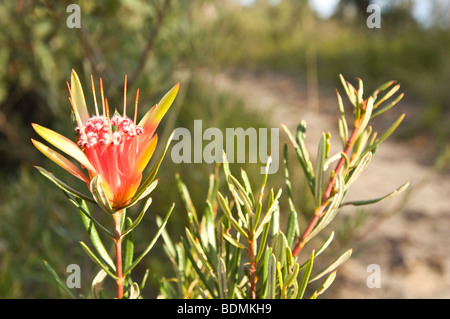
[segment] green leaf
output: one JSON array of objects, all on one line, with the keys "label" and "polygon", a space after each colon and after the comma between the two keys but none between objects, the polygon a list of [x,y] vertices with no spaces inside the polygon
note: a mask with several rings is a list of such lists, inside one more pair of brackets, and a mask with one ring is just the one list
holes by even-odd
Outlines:
[{"label": "green leaf", "polygon": [[374,118],[382,114],[390,109],[395,105],[404,97],[404,93],[401,93],[395,100],[382,108],[372,115],[371,118]]},{"label": "green leaf", "polygon": [[162,223],[159,227],[155,235],[152,240],[147,247],[139,257],[134,261],[130,267],[128,267],[124,273],[124,277],[125,276],[142,260],[153,247],[163,230],[166,225],[175,205],[176,204],[173,204],[166,215]]},{"label": "green leaf", "polygon": [[197,225],[199,222],[196,210],[194,205],[190,196],[190,194],[186,186],[177,172],[175,175],[175,177],[178,189],[179,192],[183,203],[187,212],[190,212],[194,218],[194,219]]},{"label": "green leaf", "polygon": [[69,289],[64,281],[60,279],[55,270],[49,265],[47,261],[43,260],[43,262],[50,274],[56,282],[69,297],[73,299],[76,299],[75,295]]},{"label": "green leaf", "polygon": [[113,273],[111,271],[107,265],[103,264],[103,263],[90,249],[84,242],[80,241],[80,243],[82,247],[92,260],[99,266],[109,275],[116,280],[118,280],[118,277]]},{"label": "green leaf", "polygon": [[342,99],[337,89],[336,91],[337,96],[340,112],[341,117],[339,120],[339,131],[343,148],[347,144],[348,138],[348,126],[345,115],[345,110],[343,104]]},{"label": "green leaf", "polygon": [[223,237],[229,242],[236,247],[242,249],[246,249],[246,246],[243,244],[239,242],[235,239],[226,233],[222,233]]},{"label": "green leaf", "polygon": [[94,199],[83,194],[77,191],[60,180],[54,176],[54,175],[43,168],[38,166],[34,166],[39,170],[39,172],[54,183],[60,188],[67,193],[68,193],[75,197],[95,203]]},{"label": "green leaf", "polygon": [[396,93],[400,88],[400,84],[397,84],[392,88],[379,100],[375,103],[374,108],[376,108],[382,103],[388,99]]},{"label": "green leaf", "polygon": [[131,207],[139,201],[150,195],[150,194],[156,187],[158,183],[158,180],[154,180],[150,185],[148,185],[140,196],[134,200],[130,201],[130,203],[123,208],[126,208]]},{"label": "green leaf", "polygon": [[132,229],[128,231],[128,236],[125,237],[123,245],[124,247],[123,268],[128,269],[131,265],[133,260],[134,248],[134,239],[133,232],[131,232],[131,231],[134,227],[131,218],[127,217],[125,223],[125,228]]},{"label": "green leaf", "polygon": [[184,238],[181,238],[182,243],[184,248],[184,250],[192,265],[199,276],[200,279],[203,283],[213,298],[217,295],[216,294],[213,287],[212,287],[210,283],[207,279],[204,274],[198,266],[196,261],[192,255],[190,251],[190,247]]},{"label": "green leaf", "polygon": [[314,194],[314,172],[312,164],[309,158],[309,154],[304,141],[306,129],[306,124],[303,120],[302,123],[298,126],[297,133],[297,139],[293,136],[289,129],[284,125],[282,126],[289,138],[296,152],[297,156],[306,178],[307,183],[312,193]]},{"label": "green leaf", "polygon": [[367,101],[365,112],[359,125],[357,129],[358,129],[357,133],[355,138],[358,139],[360,135],[364,133],[367,126],[370,120],[373,109],[373,98],[371,95]]},{"label": "green leaf", "polygon": [[256,262],[258,263],[263,253],[266,249],[266,243],[267,241],[270,228],[270,220],[269,222],[265,224],[263,229],[262,236],[260,242],[260,244],[256,258]]},{"label": "green leaf", "polygon": [[267,279],[268,286],[267,299],[275,299],[277,283],[276,275],[277,273],[277,262],[275,256],[271,254],[268,261],[268,272],[267,276],[268,280]]},{"label": "green leaf", "polygon": [[241,169],[241,177],[243,181],[247,196],[250,198],[252,206],[253,207],[255,203],[253,195],[252,187],[247,174],[245,171],[246,170]]},{"label": "green leaf", "polygon": [[310,283],[319,279],[325,275],[333,271],[342,264],[349,259],[352,253],[352,249],[350,249],[345,252],[335,261],[324,270],[317,275],[308,282]]},{"label": "green leaf", "polygon": [[254,234],[255,232],[255,238],[258,238],[262,231],[265,224],[269,222],[271,220],[272,214],[277,208],[279,203],[278,200],[281,195],[282,191],[282,189],[280,188],[273,202],[269,208],[261,222],[256,228]]},{"label": "green leaf", "polygon": [[231,223],[236,230],[247,239],[248,239],[248,236],[246,232],[233,217],[227,202],[226,201],[220,192],[218,192],[218,197],[220,206],[222,210],[227,218]]},{"label": "green leaf", "polygon": [[109,267],[115,271],[115,264],[106,250],[96,229],[93,220],[88,217],[84,212],[88,212],[88,208],[85,202],[81,201],[79,204],[79,211],[83,224],[89,235],[91,241],[95,249],[102,259]]},{"label": "green leaf", "polygon": [[315,254],[315,251],[313,250],[307,263],[301,279],[299,285],[299,287],[297,297],[298,299],[302,299],[308,283],[309,282],[309,278],[313,267],[313,263]]},{"label": "green leaf", "polygon": [[342,170],[341,173],[337,176],[336,181],[336,185],[337,193],[333,197],[330,204],[327,207],[324,214],[311,232],[304,240],[305,243],[311,239],[323,230],[334,218],[342,201],[343,197],[345,193],[344,188],[344,180],[342,176]]},{"label": "green leaf", "polygon": [[114,234],[112,233],[106,228],[102,225],[95,219],[93,217],[86,208],[82,206],[73,196],[69,194],[64,192],[65,196],[75,205],[82,214],[88,218],[97,226],[112,238],[114,238]]},{"label": "green leaf", "polygon": [[351,103],[356,107],[357,105],[357,98],[355,93],[356,91],[352,85],[349,82],[345,81],[345,80],[341,73],[339,76],[343,87]]},{"label": "green leaf", "polygon": [[289,274],[286,277],[285,282],[285,286],[288,287],[293,285],[296,284],[296,280],[299,272],[299,265],[297,262],[293,267]]},{"label": "green leaf", "polygon": [[315,188],[314,192],[315,202],[315,208],[320,207],[322,204],[323,185],[324,175],[325,153],[326,142],[326,138],[325,133],[323,133],[319,143],[317,154],[315,181]]},{"label": "green leaf", "polygon": [[330,274],[323,284],[320,289],[315,292],[311,297],[311,299],[315,299],[320,295],[322,294],[330,287],[336,276],[336,272],[338,271],[334,271],[334,272]]},{"label": "green leaf", "polygon": [[272,247],[274,256],[275,256],[277,261],[280,261],[282,266],[286,265],[285,264],[286,251],[287,243],[284,233],[280,232],[278,232],[274,237],[272,243],[273,241]]},{"label": "green leaf", "polygon": [[223,260],[221,256],[218,261],[217,275],[218,279],[219,293],[219,297],[222,299],[226,299],[229,297],[228,296],[227,274],[224,260]]},{"label": "green leaf", "polygon": [[95,175],[91,180],[90,185],[90,189],[96,202],[103,210],[111,215],[115,213],[110,204],[109,200],[105,191],[102,185],[102,179],[101,175]]},{"label": "green leaf", "polygon": [[121,235],[122,238],[126,236],[129,233],[136,227],[137,227],[143,218],[145,214],[152,202],[152,198],[150,196],[147,200],[145,205],[141,212],[134,222],[130,225],[126,227],[126,229]]},{"label": "green leaf", "polygon": [[400,124],[403,120],[405,116],[405,114],[402,114],[385,132],[382,136],[381,136],[370,146],[364,151],[363,155],[367,153],[372,151],[377,148],[379,144],[380,144],[388,138],[395,130]]},{"label": "green leaf", "polygon": [[381,197],[375,199],[365,200],[353,201],[345,202],[341,204],[341,207],[344,206],[348,205],[359,206],[367,205],[376,203],[399,194],[405,190],[409,186],[410,182],[407,182],[395,190]]},{"label": "green leaf", "polygon": [[332,241],[334,237],[334,230],[330,235],[328,239],[324,242],[317,252],[314,257],[316,257],[320,255],[329,245]]},{"label": "green leaf", "polygon": [[357,180],[362,173],[368,166],[372,158],[372,154],[370,151],[360,158],[359,162],[349,175],[348,179],[345,184],[345,190],[348,190],[351,185]]},{"label": "green leaf", "polygon": [[201,243],[196,242],[192,234],[189,230],[189,228],[185,227],[185,230],[187,237],[190,246],[199,258],[204,266],[206,267],[212,272],[214,271],[213,267],[209,262],[205,252],[204,253],[203,247],[199,244]]}]

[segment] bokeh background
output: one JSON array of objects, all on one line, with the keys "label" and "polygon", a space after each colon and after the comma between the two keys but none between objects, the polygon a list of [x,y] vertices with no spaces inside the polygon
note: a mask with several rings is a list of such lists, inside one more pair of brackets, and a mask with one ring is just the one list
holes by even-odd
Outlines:
[{"label": "bokeh background", "polygon": [[[156,103],[163,94],[177,82],[181,84],[180,94],[158,130],[162,142],[175,127],[193,128],[193,119],[201,119],[204,127],[276,127],[283,121],[293,126],[304,118],[310,119],[312,135],[328,129],[328,119],[338,115],[334,89],[340,87],[338,74],[343,74],[351,83],[357,77],[363,79],[367,93],[388,80],[397,80],[406,96],[397,108],[376,123],[383,129],[403,111],[408,116],[380,157],[379,170],[372,172],[359,189],[367,191],[356,195],[376,197],[399,186],[395,183],[413,179],[411,195],[371,210],[354,210],[343,214],[335,226],[339,234],[336,249],[354,245],[354,258],[345,265],[328,297],[386,298],[447,298],[450,268],[448,233],[450,226],[449,196],[450,120],[450,3],[445,0],[401,0],[393,1],[345,0],[325,1],[285,0],[177,0],[33,1],[19,0],[0,2],[0,298],[65,298],[43,265],[42,259],[48,261],[62,277],[67,276],[66,267],[74,262],[82,268],[82,288],[75,294],[86,295],[97,268],[82,251],[79,241],[88,239],[76,210],[56,187],[42,176],[32,165],[42,166],[86,192],[85,185],[73,179],[33,148],[29,138],[37,138],[30,123],[37,123],[69,136],[73,133],[66,82],[72,69],[76,70],[85,88],[89,87],[91,74],[103,78],[105,93],[112,106],[121,106],[124,75],[128,75],[128,100],[133,101],[136,89],[140,88],[140,115]],[[176,241],[187,220],[173,176],[177,171],[188,186],[196,205],[202,207],[213,165],[199,164],[174,164],[168,156],[159,173],[160,180],[150,212],[137,230],[137,250],[142,249],[155,230],[155,215],[163,216],[173,201],[177,206],[167,229]],[[150,276],[144,295],[152,299],[157,296],[156,281],[163,276],[171,276],[169,263],[159,243],[144,261],[136,276],[149,266]],[[371,263],[381,264],[383,277],[381,289],[367,289],[365,266]],[[299,173],[296,188],[297,205],[307,215],[311,207],[310,199],[304,191]],[[381,7],[381,28],[369,28],[367,6],[372,3]],[[81,28],[69,28],[67,6],[74,3],[81,8]],[[243,165],[258,184],[259,165]],[[270,179],[273,185],[282,185],[282,169]],[[109,216],[95,212],[97,218],[107,224]],[[399,178],[394,179],[389,167],[394,168]],[[90,91],[85,89],[87,100],[92,102]]]}]

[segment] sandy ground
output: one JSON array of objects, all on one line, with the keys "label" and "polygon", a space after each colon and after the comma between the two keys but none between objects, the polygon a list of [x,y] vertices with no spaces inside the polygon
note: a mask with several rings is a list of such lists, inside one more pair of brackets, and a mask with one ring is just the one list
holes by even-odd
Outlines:
[{"label": "sandy ground", "polygon": [[[328,296],[339,298],[450,298],[450,179],[434,174],[433,169],[424,159],[423,149],[407,142],[399,142],[391,139],[384,142],[378,150],[366,171],[350,190],[347,199],[367,199],[379,197],[410,181],[410,193],[407,202],[402,204],[403,194],[366,208],[370,217],[365,228],[371,230],[364,238],[352,243],[353,254],[350,260],[340,267],[337,278]],[[293,130],[302,119],[306,120],[308,127],[307,139],[310,151],[314,153],[319,137],[323,130],[331,131],[334,145],[340,145],[337,129],[338,109],[334,87],[320,89],[317,107],[308,107],[306,84],[301,79],[271,74],[238,74],[223,73],[212,76],[211,80],[217,89],[228,91],[244,98],[247,106],[267,113],[272,119],[275,127],[283,123]],[[372,264],[380,265],[380,288],[368,288],[367,281],[371,274],[367,267]],[[391,111],[390,123],[408,107],[401,103]],[[356,208],[350,207],[342,210],[342,214],[351,214]],[[389,216],[380,222],[374,223],[381,216]],[[339,87],[341,94],[345,100],[343,90]],[[373,229],[370,228],[372,224],[379,226]],[[377,124],[384,126],[385,121]],[[280,135],[285,133],[280,129]],[[390,212],[396,212],[391,217]]]}]

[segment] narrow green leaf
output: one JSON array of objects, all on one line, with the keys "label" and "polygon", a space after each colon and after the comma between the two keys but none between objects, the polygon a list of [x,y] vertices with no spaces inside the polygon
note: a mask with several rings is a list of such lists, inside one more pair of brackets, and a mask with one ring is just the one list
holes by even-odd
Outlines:
[{"label": "narrow green leaf", "polygon": [[78,198],[89,201],[93,203],[95,203],[94,199],[79,192],[66,184],[54,176],[54,175],[43,168],[38,166],[34,166],[39,170],[39,172],[55,184],[64,191]]},{"label": "narrow green leaf", "polygon": [[315,255],[315,257],[319,256],[329,245],[332,241],[334,237],[334,230],[330,235],[328,239],[324,242]]},{"label": "narrow green leaf", "polygon": [[65,193],[64,191],[64,193],[69,200],[71,202],[78,208],[79,212],[80,212],[88,218],[97,226],[112,238],[114,237],[114,234],[112,233],[106,228],[102,225],[94,218],[93,217],[86,208],[82,206],[73,196],[68,193]]},{"label": "narrow green leaf", "polygon": [[73,299],[76,299],[75,295],[73,294],[67,286],[65,282],[61,279],[59,277],[55,270],[49,265],[47,261],[43,260],[43,262],[50,274],[56,282],[69,297]]},{"label": "narrow green leaf", "polygon": [[162,223],[159,227],[155,235],[152,240],[147,247],[143,252],[124,273],[124,277],[125,276],[142,260],[153,247],[163,230],[166,225],[175,205],[176,204],[173,204],[166,215]]},{"label": "narrow green leaf", "polygon": [[325,275],[333,271],[342,264],[349,259],[352,253],[352,249],[350,249],[345,252],[335,261],[325,269],[309,281],[309,283],[310,283],[319,279]]},{"label": "narrow green leaf", "polygon": [[133,260],[134,250],[134,239],[133,232],[131,231],[134,227],[131,218],[127,217],[125,223],[125,227],[130,230],[128,230],[127,233],[128,235],[124,238],[124,242],[123,244],[124,248],[123,267],[124,269],[128,269],[131,265]]},{"label": "narrow green leaf", "polygon": [[150,195],[150,194],[156,187],[158,183],[158,180],[155,180],[152,182],[144,189],[143,190],[142,194],[134,200],[130,201],[130,203],[123,208],[126,208],[131,207],[139,201],[145,198]]},{"label": "narrow green leaf", "polygon": [[175,175],[175,177],[178,189],[179,192],[183,203],[186,209],[186,211],[192,213],[194,219],[197,224],[199,223],[198,216],[194,205],[190,196],[190,194],[186,186],[177,172]]},{"label": "narrow green leaf", "polygon": [[255,232],[255,238],[258,238],[262,231],[265,224],[269,222],[271,219],[272,214],[277,208],[279,203],[278,200],[281,195],[282,191],[282,189],[280,188],[272,204],[269,208],[264,217],[258,226],[256,227]]},{"label": "narrow green leaf", "polygon": [[215,272],[213,267],[209,262],[205,252],[200,244],[196,241],[187,227],[186,226],[185,231],[187,236],[186,236],[191,247],[199,258],[204,266],[208,268],[211,272]]},{"label": "narrow green leaf", "polygon": [[403,120],[405,116],[405,114],[402,114],[383,134],[383,135],[378,138],[375,142],[364,151],[363,155],[374,150],[375,149],[392,134],[395,130],[400,124]]},{"label": "narrow green leaf", "polygon": [[233,217],[227,202],[221,194],[222,193],[218,192],[218,197],[220,206],[222,210],[227,218],[231,223],[236,230],[247,239],[248,239],[248,235],[245,231]]},{"label": "narrow green leaf", "polygon": [[215,297],[217,298],[216,294],[213,287],[211,286],[209,281],[207,279],[204,274],[198,266],[195,259],[194,258],[191,253],[189,248],[190,248],[188,244],[184,238],[181,239],[184,249],[184,250],[192,265],[199,276],[200,279],[203,283],[213,298]]},{"label": "narrow green leaf", "polygon": [[137,227],[143,218],[145,214],[152,202],[152,199],[153,198],[149,197],[146,202],[144,207],[141,212],[136,219],[132,224],[126,227],[126,229],[121,235],[122,238],[126,236],[128,234],[135,228]]},{"label": "narrow green leaf", "polygon": [[345,190],[348,190],[351,185],[357,180],[362,173],[368,166],[372,158],[372,154],[370,151],[360,158],[359,162],[356,166],[351,172],[345,184]]},{"label": "narrow green leaf", "polygon": [[379,100],[375,103],[374,108],[375,109],[382,103],[388,99],[396,93],[400,88],[400,84],[397,84],[392,88]]},{"label": "narrow green leaf", "polygon": [[326,137],[324,133],[323,133],[318,146],[316,165],[315,182],[315,188],[314,192],[315,202],[315,207],[320,207],[322,204],[323,185],[324,175],[325,153],[326,141]]},{"label": "narrow green leaf", "polygon": [[263,253],[266,249],[266,245],[270,228],[271,225],[270,220],[269,222],[265,224],[263,230],[261,238],[260,244],[256,258],[256,262],[258,263]]},{"label": "narrow green leaf", "polygon": [[299,287],[297,297],[298,299],[302,299],[308,283],[309,282],[309,278],[313,267],[313,264],[315,252],[314,249],[311,253],[310,257],[303,272],[303,274],[299,284]]},{"label": "narrow green leaf", "polygon": [[111,206],[111,205],[102,184],[102,179],[101,175],[95,175],[91,180],[90,185],[90,189],[96,202],[103,210],[111,215],[115,213]]},{"label": "narrow green leaf", "polygon": [[[304,138],[303,140],[305,134],[301,132],[300,125],[299,127],[297,135],[300,138],[296,139],[292,134],[288,128],[283,124],[281,125],[288,136],[296,152],[297,156],[306,178],[307,183],[312,193],[314,194],[314,171],[312,167],[312,164],[309,158],[308,152],[306,147],[304,144]],[[303,127],[306,131],[306,123]]]},{"label": "narrow green leaf", "polygon": [[250,198],[252,206],[256,205],[255,204],[253,193],[250,181],[246,172],[244,171],[246,170],[241,169],[241,177],[244,183],[244,186],[248,197]]},{"label": "narrow green leaf", "polygon": [[245,245],[239,242],[235,239],[226,233],[222,233],[223,237],[229,242],[236,247],[241,249],[245,249],[246,248]]},{"label": "narrow green leaf", "polygon": [[331,285],[334,280],[335,280],[337,270],[336,272],[336,270],[330,274],[325,281],[319,290],[316,291],[311,297],[311,299],[315,299],[320,295],[324,293]]},{"label": "narrow green leaf", "polygon": [[401,93],[394,101],[388,104],[379,110],[370,117],[373,118],[374,118],[382,114],[390,109],[395,105],[404,97],[404,93]]},{"label": "narrow green leaf", "polygon": [[385,90],[393,84],[396,82],[391,80],[381,85],[376,89],[372,95],[374,97],[374,101],[376,101],[379,93]]},{"label": "narrow green leaf", "polygon": [[299,271],[299,265],[297,262],[293,267],[292,269],[286,277],[285,282],[285,286],[288,287],[293,285],[297,282],[296,281]]},{"label": "narrow green leaf", "polygon": [[281,262],[283,267],[284,265],[285,267],[285,262],[287,242],[284,233],[280,232],[278,232],[273,239],[272,250],[273,248],[273,253],[277,260]]},{"label": "narrow green leaf", "polygon": [[287,193],[288,198],[288,202],[290,210],[288,217],[286,232],[286,237],[288,242],[288,246],[292,246],[293,241],[295,236],[300,234],[299,223],[298,225],[297,214],[292,195],[292,190],[289,171],[288,161],[287,144],[284,145],[283,154],[284,161],[285,171],[284,169],[285,175],[285,182]]},{"label": "narrow green leaf", "polygon": [[116,280],[118,280],[118,277],[113,273],[111,271],[107,265],[103,264],[103,263],[90,249],[84,242],[80,241],[80,243],[82,247],[84,250],[95,263],[99,266],[109,275]]},{"label": "narrow green leaf", "polygon": [[374,105],[373,98],[372,96],[368,98],[364,115],[359,127],[358,128],[357,138],[364,132],[370,120]]},{"label": "narrow green leaf", "polygon": [[336,185],[337,193],[333,197],[330,203],[326,209],[325,212],[317,224],[308,236],[303,240],[306,242],[313,238],[325,228],[334,218],[342,201],[343,197],[345,193],[344,188],[344,180],[342,176],[342,170],[341,173],[337,176],[336,181]]},{"label": "narrow green leaf", "polygon": [[227,274],[224,260],[220,257],[218,261],[217,275],[218,279],[219,293],[219,297],[222,299],[227,299],[228,297],[228,293]]},{"label": "narrow green leaf", "polygon": [[277,283],[276,275],[277,273],[277,262],[275,257],[272,253],[269,258],[268,265],[268,272],[267,276],[268,280],[267,279],[268,286],[267,299],[275,299]]},{"label": "narrow green leaf", "polygon": [[115,271],[115,264],[106,250],[96,229],[93,220],[88,217],[82,211],[88,212],[88,208],[85,201],[81,201],[79,208],[79,212],[84,226],[88,233],[91,241],[95,249],[102,259],[109,267]]},{"label": "narrow green leaf", "polygon": [[341,73],[339,76],[343,87],[352,105],[356,107],[357,103],[357,99],[355,94],[356,90],[354,88],[349,82],[345,81],[345,80]]},{"label": "narrow green leaf", "polygon": [[376,203],[399,194],[402,192],[409,186],[410,182],[407,182],[395,190],[381,197],[375,199],[367,200],[351,201],[342,203],[341,206],[351,205],[356,206],[360,206],[372,204]]}]

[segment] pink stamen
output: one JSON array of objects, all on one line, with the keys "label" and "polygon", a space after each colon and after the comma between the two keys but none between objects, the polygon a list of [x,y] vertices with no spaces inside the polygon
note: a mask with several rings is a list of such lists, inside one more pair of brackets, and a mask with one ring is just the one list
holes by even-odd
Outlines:
[{"label": "pink stamen", "polygon": [[[80,127],[76,127],[75,131],[78,137],[78,145],[84,149],[89,148],[93,148],[98,145],[102,147],[102,152],[111,144],[118,146],[120,145],[129,138],[133,138],[139,135],[143,134],[144,130],[129,118],[116,115],[109,119],[104,116],[94,116]],[[110,129],[114,128],[114,132]]]}]

